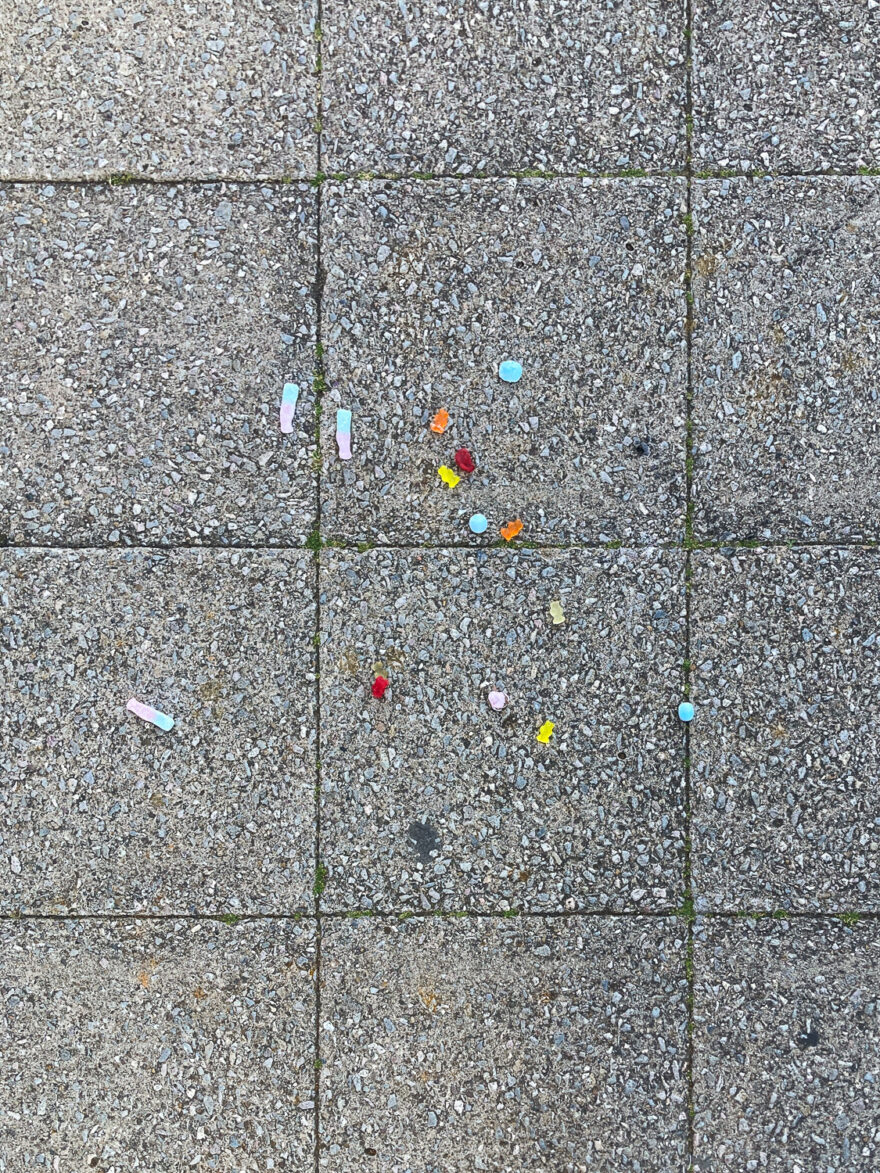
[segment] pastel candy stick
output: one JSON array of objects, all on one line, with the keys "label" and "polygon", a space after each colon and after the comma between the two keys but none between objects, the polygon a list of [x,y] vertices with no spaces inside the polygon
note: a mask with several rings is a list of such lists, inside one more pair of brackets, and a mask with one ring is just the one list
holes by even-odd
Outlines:
[{"label": "pastel candy stick", "polygon": [[280,429],[282,433],[289,434],[293,433],[293,418],[299,395],[299,386],[293,383],[288,383],[284,385],[280,411]]},{"label": "pastel candy stick", "polygon": [[340,460],[351,460],[351,430],[352,412],[348,410],[338,409],[337,414],[336,440],[338,447]]},{"label": "pastel candy stick", "polygon": [[152,707],[144,704],[134,699],[130,699],[127,703],[126,709],[145,721],[151,723],[164,731],[170,731],[174,725],[174,719],[158,711]]}]

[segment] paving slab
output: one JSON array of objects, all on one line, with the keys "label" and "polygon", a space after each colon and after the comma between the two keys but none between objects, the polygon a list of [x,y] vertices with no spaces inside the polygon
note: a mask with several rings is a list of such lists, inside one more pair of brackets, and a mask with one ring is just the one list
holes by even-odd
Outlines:
[{"label": "paving slab", "polygon": [[695,528],[698,537],[839,540],[880,536],[875,501],[880,483],[880,452],[874,358],[880,319],[880,279],[875,261],[880,252],[880,182],[874,178],[824,178],[698,181],[694,201],[694,281],[696,325],[693,342],[695,467],[694,472]]},{"label": "paving slab", "polygon": [[693,873],[698,909],[880,910],[880,801],[877,796],[880,669],[877,614],[880,603],[880,552],[872,550],[811,547],[719,552],[699,551],[694,554],[691,617],[697,715],[692,727]]},{"label": "paving slab", "polygon": [[[578,542],[610,539],[645,543],[682,538],[685,498],[684,443],[686,388],[684,183],[679,181],[509,180],[327,184],[323,192],[322,257],[328,273],[323,297],[325,362],[330,389],[321,423],[324,463],[322,529],[326,536],[353,541],[448,545],[469,537],[468,518],[479,511],[490,521],[483,543],[498,538],[500,525],[521,518],[529,541]],[[471,451],[477,470],[451,490],[439,479],[438,467],[451,465],[460,446]],[[337,407],[352,411],[352,460],[339,460],[335,438]],[[523,365],[522,380],[512,385],[499,379],[499,364],[507,359]],[[445,434],[434,434],[429,425],[440,408],[450,415]]]},{"label": "paving slab", "polygon": [[[307,186],[168,186],[151,184],[126,186],[0,186],[0,251],[7,275],[0,299],[0,532],[18,544],[196,544],[301,543],[315,522],[313,370],[316,309],[310,292],[316,265],[316,196]],[[279,429],[279,403],[287,380],[302,387],[294,434],[283,436]]]},{"label": "paving slab", "polygon": [[315,40],[316,0],[255,1],[243,6],[228,0],[200,0],[194,4],[158,3],[121,7],[112,0],[90,0],[86,5],[44,5],[32,0],[12,0],[4,6],[4,35],[0,50],[0,172],[3,178],[82,179],[129,173],[164,179],[252,178],[313,175],[316,166],[317,48]]},{"label": "paving slab", "polygon": [[877,1107],[880,1043],[877,1020],[877,990],[880,977],[880,925],[872,919],[849,927],[832,918],[748,921],[698,918],[695,938],[694,1045],[694,1169],[774,1170],[791,1173],[873,1173],[880,1164],[880,1114]]},{"label": "paving slab", "polygon": [[877,100],[876,60],[880,44],[880,21],[875,5],[854,0],[792,0],[782,5],[774,0],[694,0],[694,149],[696,166],[785,171],[850,170],[880,165],[880,107]]},{"label": "paving slab", "polygon": [[[0,748],[4,784],[0,796],[0,911],[43,913],[147,912],[164,913],[288,912],[313,906],[315,806],[314,567],[305,552],[145,551],[40,551],[0,550],[6,716]],[[173,718],[174,728],[166,733],[125,710],[131,697]]]},{"label": "paving slab", "polygon": [[[555,910],[677,907],[683,888],[683,733],[676,714],[684,656],[683,556],[680,551],[595,551],[324,551],[321,570],[322,812],[321,854],[329,873],[321,907],[333,910],[508,909]],[[391,682],[383,699],[373,699],[370,688],[378,667]],[[495,712],[486,701],[491,689],[507,695],[506,707]],[[548,745],[535,739],[547,720],[555,725]],[[560,602],[566,622],[554,624],[549,609]]]},{"label": "paving slab", "polygon": [[685,925],[673,918],[520,918],[516,920],[430,917],[400,921],[373,919],[325,922],[322,948],[321,1059],[321,1167],[339,1173],[379,1170],[487,1170],[502,1173],[531,1169],[563,1171],[636,1169],[683,1173],[687,1166]]},{"label": "paving slab", "polygon": [[86,920],[26,920],[1,924],[3,1010],[0,1019],[0,1170],[49,1169],[147,1170],[196,1168],[232,1173],[259,1168],[303,1172],[313,1170],[314,1100],[314,927],[308,922],[276,921],[227,925],[209,921]]},{"label": "paving slab", "polygon": [[399,3],[388,0],[325,0],[322,9],[323,159],[330,171],[494,173],[532,168],[561,171],[683,167],[685,159],[685,4],[650,0],[625,0],[613,7],[584,5],[564,0],[539,5],[530,0],[491,5],[459,0],[440,5],[429,0]]}]

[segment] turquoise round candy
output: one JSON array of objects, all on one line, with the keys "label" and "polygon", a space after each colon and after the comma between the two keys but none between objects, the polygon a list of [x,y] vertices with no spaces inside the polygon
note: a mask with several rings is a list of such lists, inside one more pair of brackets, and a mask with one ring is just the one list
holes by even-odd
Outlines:
[{"label": "turquoise round candy", "polygon": [[487,518],[483,515],[478,513],[473,515],[470,519],[469,526],[472,532],[476,534],[481,534],[485,532],[488,526]]},{"label": "turquoise round candy", "polygon": [[499,376],[504,382],[514,383],[518,382],[522,376],[523,370],[521,365],[517,362],[510,360],[505,360],[499,364]]},{"label": "turquoise round candy", "polygon": [[694,705],[687,701],[680,702],[678,709],[678,717],[684,722],[689,722],[694,718],[695,712]]}]

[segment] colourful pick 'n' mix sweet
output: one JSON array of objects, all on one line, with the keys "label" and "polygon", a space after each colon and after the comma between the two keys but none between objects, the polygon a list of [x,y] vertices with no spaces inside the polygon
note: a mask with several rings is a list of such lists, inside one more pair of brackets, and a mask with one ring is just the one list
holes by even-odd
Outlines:
[{"label": "colourful pick 'n' mix sweet", "polygon": [[293,418],[299,395],[299,386],[293,383],[286,383],[283,388],[280,410],[280,431],[285,434],[291,434],[293,430]]}]

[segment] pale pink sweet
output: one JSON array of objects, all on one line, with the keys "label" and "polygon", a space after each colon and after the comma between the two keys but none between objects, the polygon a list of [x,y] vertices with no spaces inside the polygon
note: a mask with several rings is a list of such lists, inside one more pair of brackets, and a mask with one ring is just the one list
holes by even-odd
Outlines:
[{"label": "pale pink sweet", "polygon": [[154,708],[132,698],[127,703],[126,708],[141,719],[152,724],[165,731],[170,731],[174,725],[174,719],[158,711]]},{"label": "pale pink sweet", "polygon": [[491,691],[488,695],[488,701],[491,707],[497,711],[503,709],[507,702],[507,697],[503,692],[495,691]]}]

